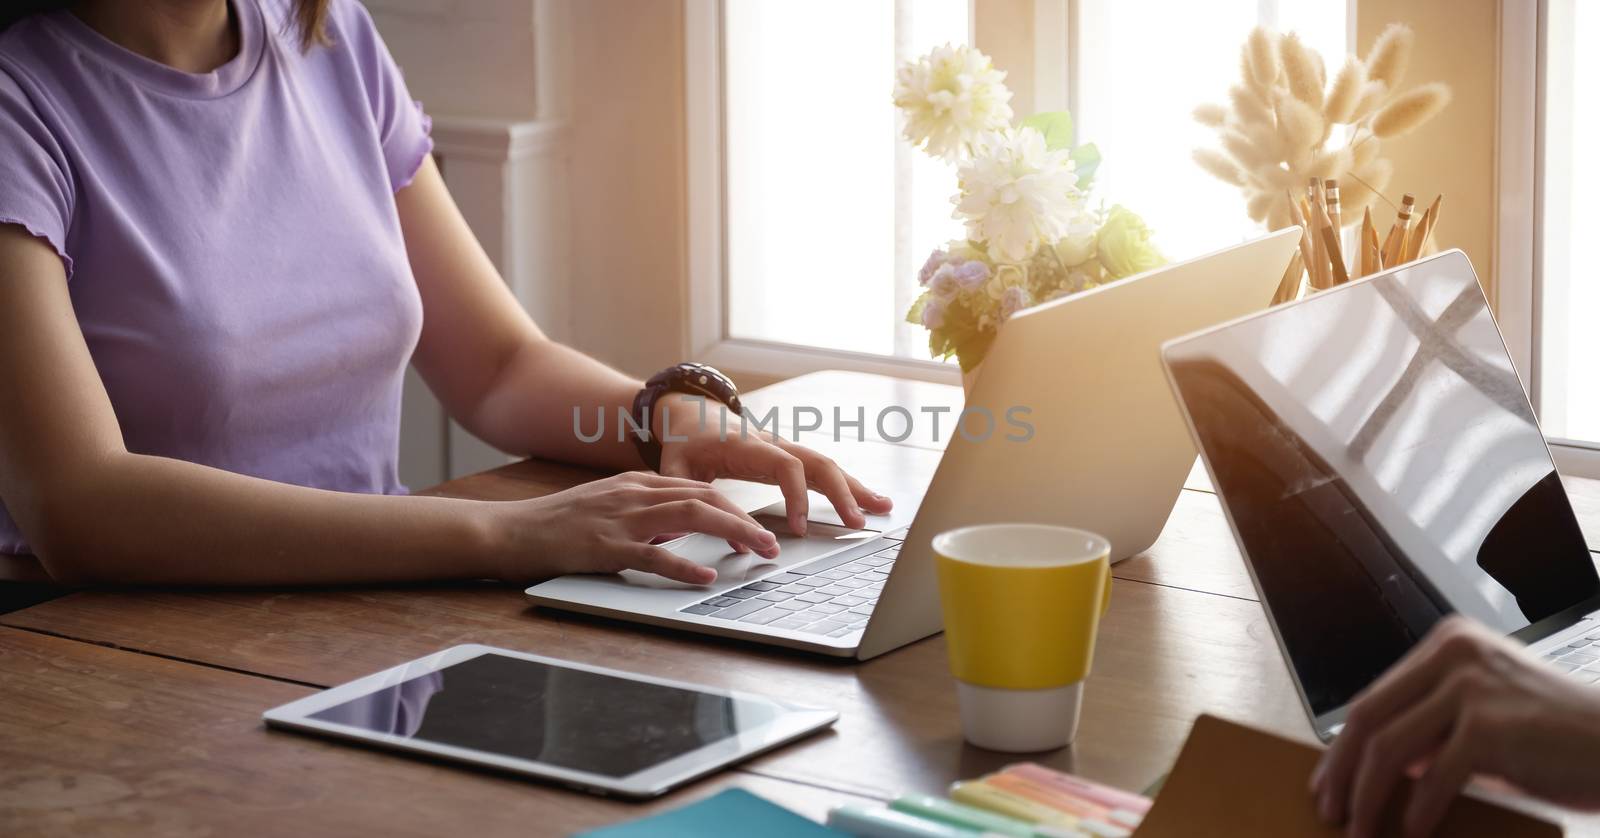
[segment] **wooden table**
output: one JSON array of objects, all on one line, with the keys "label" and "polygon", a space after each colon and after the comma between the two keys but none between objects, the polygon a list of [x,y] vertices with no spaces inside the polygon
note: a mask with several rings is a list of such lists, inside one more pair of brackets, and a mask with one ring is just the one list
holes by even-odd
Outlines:
[{"label": "wooden table", "polygon": [[[436,834],[465,827],[475,834],[562,834],[644,815],[736,784],[816,818],[838,803],[916,790],[932,792],[1010,761],[962,743],[942,637],[933,637],[865,663],[839,662],[773,648],[531,608],[519,589],[485,583],[372,589],[241,591],[96,591],[77,593],[0,618],[0,834],[186,833],[236,832]],[[630,804],[266,730],[258,719],[265,708],[463,641],[481,643],[833,706],[843,714],[834,731],[797,743],[647,805]],[[1075,747],[1043,756],[1042,761],[1123,787],[1142,788],[1167,770],[1196,714],[1209,711],[1305,740],[1313,737],[1215,497],[1199,471],[1189,481],[1160,540],[1148,552],[1119,564]],[[877,407],[891,403],[960,405],[960,389],[864,375],[823,372],[771,386],[746,397],[755,410],[799,404]],[[560,490],[597,475],[582,469],[530,461],[441,485],[431,493],[490,499],[527,497]],[[1593,546],[1600,531],[1600,481],[1568,481]],[[941,443],[921,434],[888,451],[883,439],[851,443],[891,458],[936,458]]]}]

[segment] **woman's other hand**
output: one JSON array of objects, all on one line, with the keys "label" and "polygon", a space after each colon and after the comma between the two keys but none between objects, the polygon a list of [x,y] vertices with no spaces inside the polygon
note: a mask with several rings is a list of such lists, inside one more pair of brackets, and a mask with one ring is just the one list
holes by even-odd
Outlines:
[{"label": "woman's other hand", "polygon": [[1329,822],[1348,823],[1349,836],[1374,836],[1387,801],[1408,775],[1418,777],[1403,818],[1407,836],[1430,835],[1457,794],[1475,774],[1500,778],[1536,797],[1579,808],[1600,808],[1600,690],[1537,658],[1512,641],[1464,618],[1452,617],[1441,622],[1413,651],[1353,701],[1344,729],[1322,759],[1311,781],[1319,813]]}]

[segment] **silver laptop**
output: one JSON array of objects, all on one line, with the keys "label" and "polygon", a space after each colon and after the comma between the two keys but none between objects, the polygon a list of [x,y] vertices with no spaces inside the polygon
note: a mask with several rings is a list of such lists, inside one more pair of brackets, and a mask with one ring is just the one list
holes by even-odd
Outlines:
[{"label": "silver laptop", "polygon": [[[774,564],[732,554],[722,540],[694,534],[670,545],[675,552],[719,569],[719,581],[708,587],[692,587],[643,573],[565,576],[531,587],[526,593],[540,605],[752,640],[864,660],[940,631],[941,623],[930,541],[937,532],[987,520],[1052,523],[1088,528],[1109,538],[1115,560],[1141,552],[1157,539],[1196,457],[1161,373],[1157,349],[1170,338],[1265,307],[1297,246],[1298,230],[1288,230],[1024,311],[1005,323],[986,357],[975,391],[960,417],[944,417],[948,443],[944,453],[873,442],[836,444],[824,452],[896,501],[896,517],[872,530],[856,531],[814,522],[803,539],[789,535],[779,507],[760,517],[779,537],[781,556]],[[913,417],[919,405],[902,405]]]},{"label": "silver laptop", "polygon": [[1460,251],[1451,251],[1172,342],[1163,349],[1166,368],[1314,727],[1325,741],[1341,729],[1349,700],[1410,649],[1442,616],[1459,611],[1527,643],[1577,680],[1600,681],[1600,578],[1530,405],[1469,261]]}]

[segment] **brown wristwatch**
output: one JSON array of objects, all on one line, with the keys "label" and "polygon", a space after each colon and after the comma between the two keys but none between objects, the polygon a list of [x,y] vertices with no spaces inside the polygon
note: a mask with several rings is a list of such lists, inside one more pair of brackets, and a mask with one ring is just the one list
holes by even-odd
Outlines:
[{"label": "brown wristwatch", "polygon": [[656,401],[666,393],[676,392],[707,398],[721,403],[736,414],[742,414],[742,408],[735,384],[725,375],[711,366],[695,363],[681,363],[662,370],[651,377],[637,394],[633,404],[633,418],[642,431],[633,433],[634,443],[642,459],[653,470],[659,471],[662,449],[652,430],[651,419]]}]

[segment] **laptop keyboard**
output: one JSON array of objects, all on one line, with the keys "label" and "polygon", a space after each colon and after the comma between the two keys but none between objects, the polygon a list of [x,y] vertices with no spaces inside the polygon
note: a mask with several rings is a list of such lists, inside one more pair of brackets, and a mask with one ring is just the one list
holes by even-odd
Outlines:
[{"label": "laptop keyboard", "polygon": [[863,631],[898,555],[905,529],[868,540],[859,546],[835,553],[722,593],[680,610],[685,613],[836,638]]},{"label": "laptop keyboard", "polygon": [[1590,632],[1586,635],[1573,637],[1566,645],[1546,652],[1542,657],[1583,684],[1591,684],[1600,681],[1600,632]]}]

